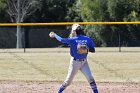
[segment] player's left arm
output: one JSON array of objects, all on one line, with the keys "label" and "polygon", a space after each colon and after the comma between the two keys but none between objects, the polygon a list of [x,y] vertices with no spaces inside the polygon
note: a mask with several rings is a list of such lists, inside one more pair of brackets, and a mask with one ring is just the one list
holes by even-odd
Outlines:
[{"label": "player's left arm", "polygon": [[95,51],[95,43],[90,39],[89,38],[88,49],[89,47],[89,52],[90,52],[94,53]]}]

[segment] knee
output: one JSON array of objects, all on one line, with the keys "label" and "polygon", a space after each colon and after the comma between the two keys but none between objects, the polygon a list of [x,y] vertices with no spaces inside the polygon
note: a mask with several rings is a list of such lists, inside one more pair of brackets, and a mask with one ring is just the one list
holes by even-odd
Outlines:
[{"label": "knee", "polygon": [[71,83],[70,81],[64,81],[62,84],[65,88],[69,86]]}]

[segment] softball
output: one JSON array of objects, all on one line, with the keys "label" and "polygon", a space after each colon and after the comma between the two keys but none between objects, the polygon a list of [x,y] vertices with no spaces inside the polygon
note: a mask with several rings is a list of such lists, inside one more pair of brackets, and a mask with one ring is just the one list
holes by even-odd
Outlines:
[{"label": "softball", "polygon": [[50,34],[54,34],[53,30],[51,33],[50,31]]}]

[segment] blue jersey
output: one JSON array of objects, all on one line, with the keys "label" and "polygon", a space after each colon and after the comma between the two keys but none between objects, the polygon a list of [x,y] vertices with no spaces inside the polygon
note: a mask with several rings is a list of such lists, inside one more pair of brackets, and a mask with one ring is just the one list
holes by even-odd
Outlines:
[{"label": "blue jersey", "polygon": [[63,43],[65,43],[69,45],[70,47],[70,55],[75,59],[83,59],[87,58],[87,54],[78,54],[77,51],[77,46],[78,44],[85,45],[90,49],[91,48],[95,47],[95,43],[88,37],[83,35],[79,35],[72,38],[62,38],[56,34],[55,33],[55,38],[59,41]]}]

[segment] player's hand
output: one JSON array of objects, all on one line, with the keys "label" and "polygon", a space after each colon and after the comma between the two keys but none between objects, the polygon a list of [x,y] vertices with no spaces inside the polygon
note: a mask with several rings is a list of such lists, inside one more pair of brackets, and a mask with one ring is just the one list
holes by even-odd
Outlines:
[{"label": "player's hand", "polygon": [[56,37],[54,35],[56,34],[54,32],[50,32],[49,36],[52,38]]}]

